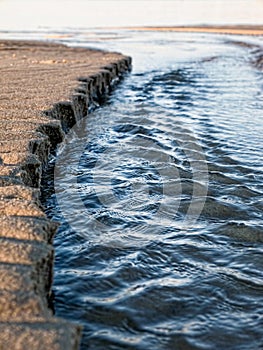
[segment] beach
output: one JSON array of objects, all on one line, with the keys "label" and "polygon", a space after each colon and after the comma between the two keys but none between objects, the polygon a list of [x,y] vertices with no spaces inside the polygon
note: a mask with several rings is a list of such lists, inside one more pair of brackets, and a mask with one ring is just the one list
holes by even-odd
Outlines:
[{"label": "beach", "polygon": [[[0,213],[1,235],[0,271],[1,283],[1,328],[0,349],[65,350],[79,349],[81,326],[53,316],[50,306],[50,291],[52,286],[54,255],[53,239],[58,225],[47,218],[39,199],[42,176],[51,153],[57,145],[63,141],[67,132],[95,106],[99,106],[105,95],[111,91],[113,83],[131,69],[131,59],[121,54],[82,48],[70,48],[58,43],[16,40],[0,40],[1,79],[0,106]],[[241,25],[239,26],[215,26],[131,27],[123,29],[147,32],[170,32],[244,35],[259,36],[263,35],[263,26]],[[258,52],[254,64],[262,70],[262,48],[254,46]],[[54,38],[59,39],[59,34]]]},{"label": "beach", "polygon": [[237,35],[263,35],[263,26],[257,25],[211,25],[203,26],[168,26],[160,27],[156,26],[134,27],[122,27],[124,29],[147,31],[177,32],[204,33],[228,34]]}]

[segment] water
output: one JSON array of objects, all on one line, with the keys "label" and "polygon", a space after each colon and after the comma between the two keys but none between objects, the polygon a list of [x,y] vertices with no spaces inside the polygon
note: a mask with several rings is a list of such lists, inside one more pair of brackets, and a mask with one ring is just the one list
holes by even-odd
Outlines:
[{"label": "water", "polygon": [[[81,323],[84,327],[81,349],[223,349],[240,350],[263,349],[263,225],[262,221],[263,177],[262,156],[263,134],[262,110],[263,106],[262,73],[252,62],[262,39],[199,34],[119,32],[114,34],[92,33],[96,38],[109,37],[101,42],[91,40],[93,46],[120,50],[134,57],[133,71],[125,79],[103,107],[92,113],[71,131],[60,149],[55,164],[55,194],[46,193],[47,212],[53,219],[63,221],[55,240],[56,256],[55,264],[54,301],[56,315]],[[84,45],[83,35],[62,39],[76,45]]]}]

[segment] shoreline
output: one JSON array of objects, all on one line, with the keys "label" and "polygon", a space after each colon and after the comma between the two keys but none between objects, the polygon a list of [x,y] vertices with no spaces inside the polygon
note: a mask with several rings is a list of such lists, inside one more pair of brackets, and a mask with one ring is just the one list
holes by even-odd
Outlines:
[{"label": "shoreline", "polygon": [[[164,26],[112,26],[104,27],[100,26],[96,27],[86,28],[83,31],[92,33],[93,31],[100,30],[106,31],[119,30],[138,31],[159,32],[174,32],[197,33],[226,34],[237,35],[259,36],[263,35],[263,25],[248,25],[244,24],[224,25],[211,25],[186,25]],[[67,37],[72,36],[70,32],[63,33],[63,30],[51,28],[49,32],[44,32],[47,34],[46,38],[54,39]],[[0,35],[3,34],[20,33],[20,30],[8,30],[0,29]],[[2,40],[13,40],[11,36],[11,38],[4,39],[0,37],[0,41]],[[27,39],[13,39],[16,40],[20,40],[24,41]],[[27,41],[35,41],[34,39],[30,39]],[[73,33],[75,28],[72,28]],[[28,32],[31,33],[30,29]],[[41,31],[38,33],[41,34]]]},{"label": "shoreline", "polygon": [[59,44],[49,43],[42,41],[0,40],[0,58],[1,62],[0,73],[1,81],[0,104],[0,238],[1,245],[0,260],[0,312],[1,329],[0,349],[35,350],[76,350],[79,346],[81,334],[81,327],[68,321],[53,316],[49,303],[53,274],[54,251],[53,240],[57,226],[47,218],[40,204],[40,183],[50,153],[58,143],[62,142],[65,134],[74,124],[88,113],[90,107],[95,103],[99,104],[102,98],[109,93],[116,81],[131,68],[131,58],[120,54],[90,49],[72,48]]},{"label": "shoreline", "polygon": [[[0,231],[1,250],[0,254],[1,326],[0,349],[35,350],[78,350],[81,334],[81,327],[68,321],[54,317],[49,307],[50,290],[52,283],[54,251],[53,240],[57,226],[48,219],[42,210],[39,198],[40,194],[40,181],[51,150],[63,139],[66,132],[81,118],[88,113],[89,108],[94,102],[99,103],[102,97],[109,92],[115,79],[120,77],[131,68],[131,58],[119,54],[90,49],[74,48],[43,41],[0,40],[1,80],[0,105]],[[193,32],[251,35],[263,35],[263,26],[245,27],[230,26],[226,27],[217,26],[209,27],[134,27],[135,30]],[[263,56],[260,50],[256,64],[263,69]]]},{"label": "shoreline", "polygon": [[[107,29],[121,29],[130,30],[145,31],[180,32],[203,33],[227,34],[238,35],[252,35],[259,36],[263,35],[263,25],[222,25],[196,25],[190,26],[142,26],[120,27],[111,27]],[[107,28],[102,28],[105,29]]]}]

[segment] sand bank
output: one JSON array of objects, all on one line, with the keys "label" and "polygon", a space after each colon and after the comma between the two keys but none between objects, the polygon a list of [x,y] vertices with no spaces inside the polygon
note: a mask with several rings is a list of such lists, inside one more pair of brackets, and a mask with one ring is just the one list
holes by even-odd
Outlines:
[{"label": "sand bank", "polygon": [[66,131],[79,119],[86,115],[90,106],[95,102],[99,102],[102,96],[108,92],[114,81],[130,68],[131,59],[120,54],[76,48],[69,48],[62,45],[38,42],[20,41],[0,41],[0,81],[1,85],[0,96],[0,239],[1,243],[0,262],[0,349],[26,350],[70,350],[78,348],[80,336],[80,327],[54,317],[48,305],[52,281],[54,252],[52,242],[57,227],[47,219],[39,203],[40,183],[43,170],[51,150],[56,144],[62,141]]}]

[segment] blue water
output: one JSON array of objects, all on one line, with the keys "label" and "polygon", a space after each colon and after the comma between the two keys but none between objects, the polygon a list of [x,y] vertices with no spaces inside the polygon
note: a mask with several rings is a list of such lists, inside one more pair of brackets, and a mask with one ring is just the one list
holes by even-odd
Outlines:
[{"label": "blue water", "polygon": [[263,107],[262,72],[255,64],[261,43],[261,38],[214,35],[124,31],[102,32],[92,32],[88,40],[81,32],[61,40],[70,44],[122,51],[133,56],[133,69],[103,106],[92,113],[70,132],[53,162],[55,175],[55,194],[46,193],[45,203],[49,217],[63,222],[55,239],[56,256],[55,260],[54,301],[56,315],[78,322],[84,326],[81,349],[223,349],[240,350],[263,349],[263,226],[262,222],[263,178],[262,156],[263,138],[262,111]]}]

